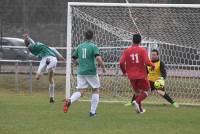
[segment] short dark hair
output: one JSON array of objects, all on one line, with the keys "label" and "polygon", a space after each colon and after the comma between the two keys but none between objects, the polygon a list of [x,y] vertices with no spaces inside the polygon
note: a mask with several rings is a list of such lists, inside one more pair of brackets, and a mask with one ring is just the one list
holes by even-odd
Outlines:
[{"label": "short dark hair", "polygon": [[157,54],[158,55],[159,55],[159,51],[157,49],[153,49],[153,50],[150,51],[152,52],[156,52]]},{"label": "short dark hair", "polygon": [[141,42],[141,35],[139,34],[134,34],[133,37],[133,43],[136,44],[140,44]]},{"label": "short dark hair", "polygon": [[87,30],[85,33],[85,39],[90,40],[92,39],[94,34],[92,30]]}]

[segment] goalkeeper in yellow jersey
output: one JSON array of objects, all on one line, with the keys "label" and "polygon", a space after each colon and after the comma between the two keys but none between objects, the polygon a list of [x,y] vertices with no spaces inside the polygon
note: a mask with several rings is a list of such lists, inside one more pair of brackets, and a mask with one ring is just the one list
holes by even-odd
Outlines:
[{"label": "goalkeeper in yellow jersey", "polygon": [[[170,103],[175,107],[179,107],[179,106],[165,91],[164,87],[157,89],[154,84],[156,80],[163,79],[163,80],[167,77],[167,73],[166,70],[165,65],[159,58],[159,54],[158,50],[155,49],[151,51],[151,60],[154,64],[155,65],[155,69],[153,71],[152,69],[148,67],[148,76],[151,88],[151,91],[155,91]],[[135,97],[136,96],[133,96],[131,102],[130,102],[124,105],[128,106],[131,105],[132,105],[132,101],[134,101]]]}]

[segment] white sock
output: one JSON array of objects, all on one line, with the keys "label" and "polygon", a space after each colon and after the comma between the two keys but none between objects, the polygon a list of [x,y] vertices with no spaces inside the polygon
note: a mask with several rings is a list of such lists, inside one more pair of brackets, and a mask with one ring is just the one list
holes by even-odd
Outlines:
[{"label": "white sock", "polygon": [[99,102],[99,94],[95,93],[93,95],[92,93],[91,107],[90,113],[91,112],[93,114],[97,113],[96,112],[97,107]]},{"label": "white sock", "polygon": [[53,97],[54,98],[55,85],[56,84],[49,84],[49,97]]},{"label": "white sock", "polygon": [[81,97],[81,93],[79,92],[75,92],[75,94],[74,92],[70,98],[72,104],[74,102],[77,100]]}]

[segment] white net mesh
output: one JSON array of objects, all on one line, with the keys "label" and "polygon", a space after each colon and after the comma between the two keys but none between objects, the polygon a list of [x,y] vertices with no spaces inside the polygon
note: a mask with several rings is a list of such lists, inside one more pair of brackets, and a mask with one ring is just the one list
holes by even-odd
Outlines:
[{"label": "white net mesh", "polygon": [[[178,102],[188,104],[200,104],[200,65],[199,55],[200,45],[199,33],[200,29],[200,8],[183,7],[185,8],[177,7],[147,7],[121,6],[115,6],[116,4],[113,6],[71,6],[72,10],[71,14],[72,20],[71,26],[72,30],[71,44],[73,48],[75,47],[84,40],[84,32],[88,29],[94,30],[95,34],[95,39],[94,41],[101,50],[101,54],[106,64],[106,67],[108,71],[106,75],[101,76],[101,97],[107,101],[121,101],[128,100],[131,95],[131,88],[128,80],[124,77],[122,77],[121,72],[117,63],[124,49],[131,45],[130,41],[133,33],[140,32],[143,38],[143,46],[150,46],[150,48],[157,48],[160,52],[160,58],[167,66],[168,77],[166,81],[166,92]],[[162,103],[166,102],[154,94],[146,101],[150,103]],[[76,80],[73,75],[71,82],[71,91],[74,92],[76,85]]]}]

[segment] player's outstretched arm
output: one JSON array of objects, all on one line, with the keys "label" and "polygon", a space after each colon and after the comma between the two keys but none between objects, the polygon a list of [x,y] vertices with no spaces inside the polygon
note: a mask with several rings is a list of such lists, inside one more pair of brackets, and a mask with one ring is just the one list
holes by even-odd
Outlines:
[{"label": "player's outstretched arm", "polygon": [[54,48],[50,47],[51,51],[52,49],[58,59],[64,61],[65,61],[65,58]]},{"label": "player's outstretched arm", "polygon": [[30,36],[28,35],[30,34],[26,33],[24,34],[23,35],[24,39],[28,38]]},{"label": "player's outstretched arm", "polygon": [[104,74],[106,71],[105,66],[101,56],[96,56],[96,60],[101,67]]},{"label": "player's outstretched arm", "polygon": [[24,33],[26,34],[23,34],[24,40],[26,42],[28,42],[32,44],[36,44],[35,43],[30,37],[28,33]]},{"label": "player's outstretched arm", "polygon": [[155,67],[155,66],[151,61],[148,56],[146,51],[144,49],[143,53],[143,57],[144,61],[147,66],[151,66],[153,71]]}]

